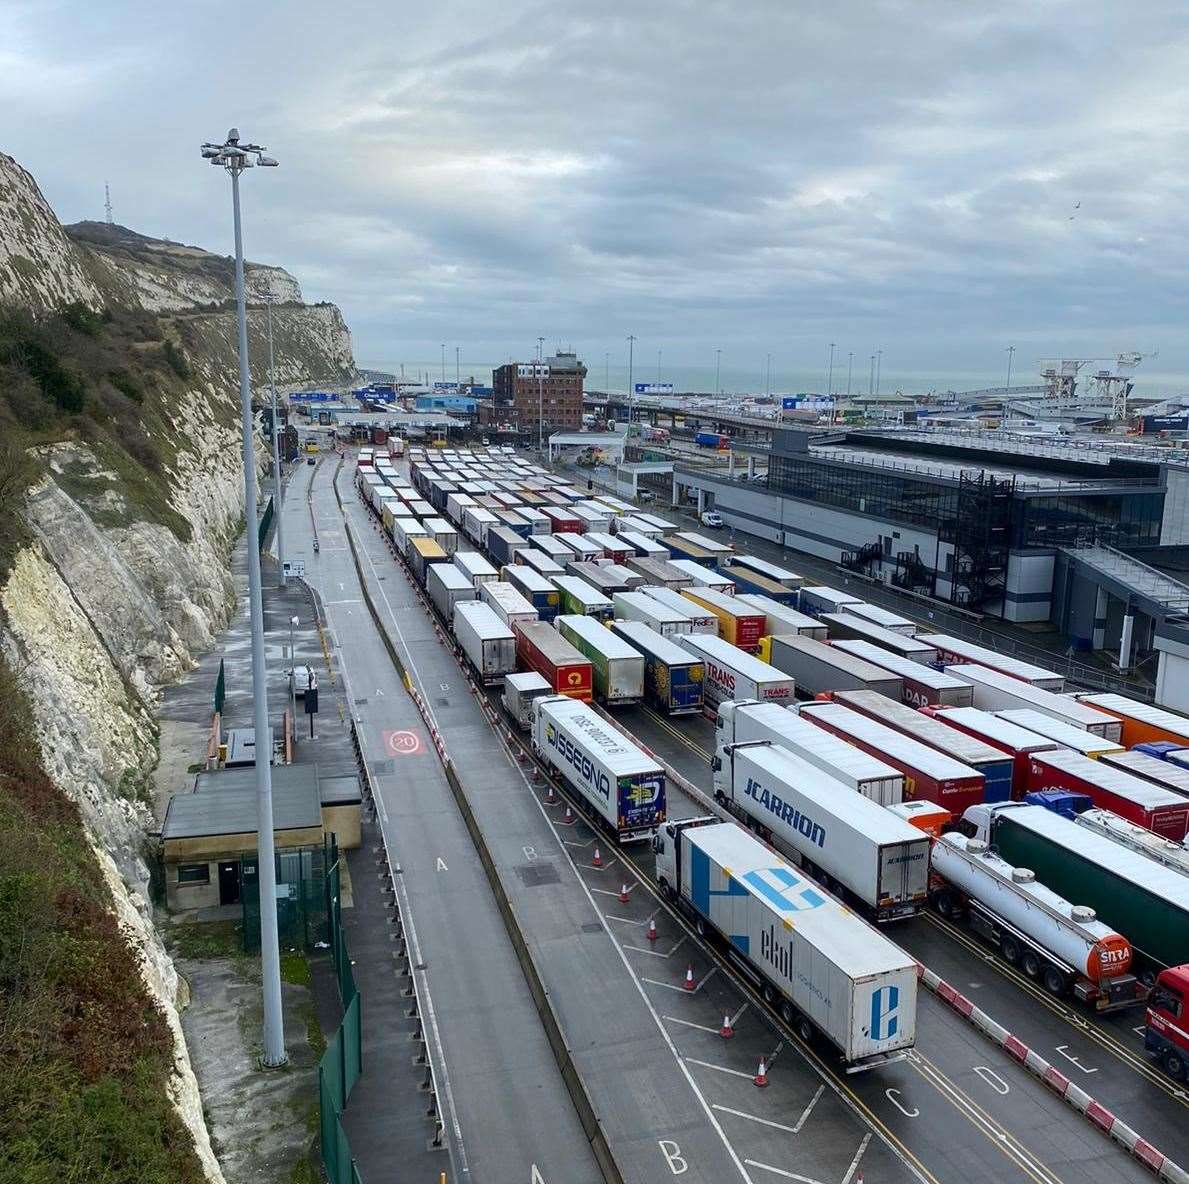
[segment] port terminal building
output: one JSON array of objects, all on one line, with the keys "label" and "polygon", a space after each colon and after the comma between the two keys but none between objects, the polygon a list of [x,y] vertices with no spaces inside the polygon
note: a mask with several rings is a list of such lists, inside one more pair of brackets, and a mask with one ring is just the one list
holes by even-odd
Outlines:
[{"label": "port terminal building", "polygon": [[830,432],[775,429],[764,469],[725,473],[677,463],[672,478],[673,503],[717,510],[732,529],[829,560],[883,583],[975,613],[1019,624],[1049,621],[1067,634],[1074,649],[1117,651],[1122,670],[1146,655],[1159,654],[1159,685],[1182,684],[1179,706],[1189,706],[1189,496],[1189,453],[1131,445],[1124,440],[1084,447],[1056,438],[1031,438],[1008,433],[853,430]]}]

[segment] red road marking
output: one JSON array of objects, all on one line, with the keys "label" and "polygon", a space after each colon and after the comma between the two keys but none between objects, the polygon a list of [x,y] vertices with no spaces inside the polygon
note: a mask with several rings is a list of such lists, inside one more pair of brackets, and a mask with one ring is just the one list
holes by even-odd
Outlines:
[{"label": "red road marking", "polygon": [[394,756],[401,756],[416,755],[425,750],[420,734],[409,730],[397,730],[382,732],[385,751]]}]

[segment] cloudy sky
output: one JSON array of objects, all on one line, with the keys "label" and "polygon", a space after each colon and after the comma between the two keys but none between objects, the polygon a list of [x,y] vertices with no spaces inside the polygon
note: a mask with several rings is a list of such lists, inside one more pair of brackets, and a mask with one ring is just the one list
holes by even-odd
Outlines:
[{"label": "cloudy sky", "polygon": [[363,363],[433,362],[443,341],[474,363],[529,355],[538,335],[579,348],[600,378],[606,353],[618,369],[634,332],[641,367],[711,373],[720,348],[724,373],[756,387],[770,351],[781,388],[823,381],[829,341],[856,355],[856,375],[881,348],[885,387],[1002,379],[1006,345],[1015,344],[1017,376],[1042,356],[1160,350],[1139,373],[1184,390],[1189,361],[1185,328],[1189,193],[1189,5],[1179,2],[879,0],[549,0],[443,0],[431,5],[256,0],[156,3],[0,0],[0,104],[5,112],[3,147],[31,170],[64,221],[102,217],[103,180],[110,179],[117,220],[143,232],[230,250],[227,180],[199,160],[196,146],[234,123],[277,155],[283,168],[246,179],[248,254],[295,271],[309,296],[341,304]]}]

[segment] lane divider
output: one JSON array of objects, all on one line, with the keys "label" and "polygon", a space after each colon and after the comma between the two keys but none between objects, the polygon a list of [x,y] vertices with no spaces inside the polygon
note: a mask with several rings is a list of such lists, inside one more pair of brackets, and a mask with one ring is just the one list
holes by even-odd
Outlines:
[{"label": "lane divider", "polygon": [[990,1039],[1110,1138],[1123,1147],[1167,1184],[1189,1184],[1189,1172],[1173,1161],[1027,1045],[934,972],[918,963],[918,978],[933,993]]}]

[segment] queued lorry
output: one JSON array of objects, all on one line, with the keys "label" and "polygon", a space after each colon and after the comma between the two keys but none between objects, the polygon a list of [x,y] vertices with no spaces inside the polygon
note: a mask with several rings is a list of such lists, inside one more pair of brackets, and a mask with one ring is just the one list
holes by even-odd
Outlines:
[{"label": "queued lorry", "polygon": [[931,899],[940,914],[954,921],[963,919],[1011,965],[1019,965],[1025,974],[1042,982],[1046,990],[1057,997],[1072,993],[1075,998],[1104,1012],[1141,1003],[1147,993],[1131,970],[1132,949],[1128,939],[1097,918],[1094,908],[1069,901],[1052,888],[1040,883],[1032,870],[1010,864],[984,842],[953,831],[934,841],[932,852]]},{"label": "queued lorry", "polygon": [[651,585],[644,585],[639,590],[673,611],[685,616],[689,623],[689,628],[683,632],[718,636],[719,629],[717,617],[707,609],[682,595],[679,591],[666,587]]},{"label": "queued lorry", "polygon": [[608,831],[621,843],[650,839],[666,818],[666,773],[657,761],[582,701],[564,696],[552,695],[535,698],[530,706],[533,749],[553,772],[560,776],[573,793],[594,810]]},{"label": "queued lorry", "polygon": [[625,620],[609,621],[610,629],[640,653],[644,660],[644,699],[649,705],[667,715],[701,713],[704,706],[704,690],[705,674],[703,662],[642,622]]},{"label": "queued lorry", "polygon": [[644,697],[645,658],[623,638],[597,621],[585,615],[562,614],[556,618],[555,629],[591,662],[594,698],[608,706],[624,706],[641,702]]},{"label": "queued lorry", "polygon": [[1064,677],[1057,673],[948,634],[938,633],[918,634],[919,638],[937,649],[939,664],[944,666],[970,664],[996,670],[1036,687],[1057,692],[1064,691]]},{"label": "queued lorry", "polygon": [[818,1032],[835,1047],[848,1073],[873,1068],[904,1058],[916,1041],[917,968],[912,958],[738,824],[704,816],[664,824],[653,841],[659,888],[690,918],[700,935],[714,934],[724,945],[731,961],[803,1040],[810,1041]]},{"label": "queued lorry", "polygon": [[738,699],[753,699],[767,702],[792,703],[795,693],[795,680],[779,670],[720,638],[707,635],[677,634],[673,639],[679,646],[703,661],[705,673],[704,695],[706,707],[713,710],[726,701]]},{"label": "queued lorry", "polygon": [[725,746],[716,798],[740,820],[836,894],[859,905],[878,922],[916,915],[924,905],[928,895],[929,837],[878,804],[862,796],[785,747],[763,740]]},{"label": "queued lorry", "polygon": [[905,776],[904,793],[906,799],[926,799],[943,807],[956,817],[969,807],[984,802],[984,778],[980,773],[954,758],[838,702],[814,702],[798,704],[799,715],[898,769]]},{"label": "queued lorry", "polygon": [[970,686],[959,679],[914,660],[892,652],[870,641],[839,639],[831,642],[831,646],[884,669],[900,677],[902,681],[902,702],[916,709],[938,706],[966,707],[973,703],[973,692]]},{"label": "queued lorry", "polygon": [[1025,794],[1030,774],[1029,758],[1033,753],[1053,751],[1059,747],[1056,741],[996,715],[971,707],[941,707],[923,709],[924,713],[944,722],[951,727],[1007,754],[1012,760],[1012,797],[1017,800]]},{"label": "queued lorry", "polygon": [[940,720],[869,690],[836,692],[832,697],[834,701],[842,704],[958,760],[984,777],[984,801],[1010,800],[1012,794],[1014,763],[1006,753],[966,733],[952,728]]},{"label": "queued lorry", "polygon": [[803,635],[774,635],[762,639],[758,655],[778,669],[794,677],[802,694],[809,696],[846,689],[870,689],[897,701],[903,698],[903,680],[886,668],[877,666],[825,642]]},{"label": "queued lorry", "polygon": [[738,596],[739,600],[759,610],[765,614],[764,632],[766,636],[779,635],[795,635],[804,636],[824,642],[828,635],[826,626],[815,618],[809,616],[787,605],[763,595],[741,592]]},{"label": "queued lorry", "polygon": [[453,624],[455,606],[462,601],[475,601],[476,591],[472,582],[458,567],[451,563],[434,563],[427,570],[426,589],[430,599],[448,626]]},{"label": "queued lorry", "polygon": [[1063,790],[1086,795],[1095,806],[1108,810],[1171,841],[1182,842],[1189,831],[1189,799],[1122,770],[1067,750],[1049,751],[1030,754],[1026,792]]},{"label": "queued lorry", "polygon": [[1083,704],[1120,719],[1122,733],[1119,741],[1129,749],[1140,743],[1167,742],[1176,744],[1181,748],[1189,748],[1189,718],[1155,705],[1136,702],[1122,695],[1110,693],[1083,693],[1076,696]]},{"label": "queued lorry", "polygon": [[1189,959],[1189,878],[1036,804],[1003,803],[967,809],[960,822],[962,832],[995,848],[1002,859],[1014,866],[1030,868],[1040,882],[1093,909],[1102,921],[1127,937],[1134,952],[1134,968],[1141,978],[1151,982],[1161,970],[1180,965]]},{"label": "queued lorry", "polygon": [[718,635],[731,644],[750,653],[755,653],[759,648],[766,624],[766,614],[737,598],[709,588],[693,587],[681,589],[681,595],[698,608],[712,614],[718,621]]},{"label": "queued lorry", "polygon": [[588,702],[593,697],[593,671],[591,662],[551,626],[537,620],[515,627],[517,661],[522,669],[536,672],[546,679],[557,694]]},{"label": "queued lorry", "polygon": [[454,604],[453,632],[469,663],[484,685],[497,685],[506,675],[515,671],[517,663],[516,638],[512,631],[487,604],[475,600],[459,601]]},{"label": "queued lorry", "polygon": [[560,609],[562,613],[585,615],[597,620],[610,620],[614,614],[613,602],[605,595],[577,576],[558,575],[551,578],[560,595]]},{"label": "queued lorry", "polygon": [[785,748],[844,785],[884,807],[898,803],[903,799],[904,775],[889,764],[802,718],[786,706],[741,699],[721,704],[715,720],[715,755],[712,763],[715,793],[725,792],[727,776],[726,748],[736,744],[766,740]]}]

